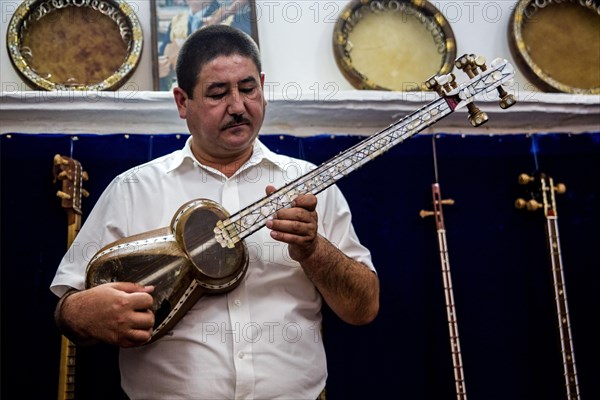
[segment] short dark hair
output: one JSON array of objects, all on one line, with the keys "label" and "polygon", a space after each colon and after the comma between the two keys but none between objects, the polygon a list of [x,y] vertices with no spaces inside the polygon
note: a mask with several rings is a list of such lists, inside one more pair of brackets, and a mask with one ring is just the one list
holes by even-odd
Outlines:
[{"label": "short dark hair", "polygon": [[177,84],[191,98],[202,68],[205,64],[220,56],[240,55],[252,59],[257,68],[258,72],[262,72],[259,49],[257,45],[249,35],[238,29],[225,25],[212,25],[203,27],[191,34],[186,40],[179,53],[176,66]]}]

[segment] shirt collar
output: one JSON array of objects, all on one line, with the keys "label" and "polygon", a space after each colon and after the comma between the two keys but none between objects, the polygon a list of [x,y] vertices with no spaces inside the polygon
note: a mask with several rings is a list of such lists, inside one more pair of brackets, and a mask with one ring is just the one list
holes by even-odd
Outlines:
[{"label": "shirt collar", "polygon": [[[279,168],[284,164],[286,157],[275,153],[268,148],[257,138],[254,143],[253,148],[253,152],[250,158],[236,173],[236,174],[248,168],[261,163],[262,162],[268,162]],[[192,138],[190,134],[183,148],[173,154],[167,169],[167,174],[181,167],[186,161],[194,163],[204,168],[208,168],[199,162],[195,157],[191,149],[191,144]]]}]

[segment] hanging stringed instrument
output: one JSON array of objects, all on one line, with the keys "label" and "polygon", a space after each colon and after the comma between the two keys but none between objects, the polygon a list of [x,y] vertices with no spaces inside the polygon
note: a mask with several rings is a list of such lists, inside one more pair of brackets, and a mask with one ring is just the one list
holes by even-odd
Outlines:
[{"label": "hanging stringed instrument", "polygon": [[466,390],[463,366],[456,313],[450,267],[449,255],[446,236],[446,231],[443,212],[443,205],[453,205],[455,200],[449,199],[442,199],[440,184],[438,183],[437,160],[435,149],[435,137],[433,138],[434,148],[435,182],[432,186],[433,211],[421,210],[419,214],[423,219],[430,216],[435,217],[443,281],[450,342],[457,400],[467,400]]},{"label": "hanging stringed instrument", "polygon": [[369,137],[271,194],[232,215],[216,202],[205,199],[196,199],[183,204],[173,217],[169,226],[118,240],[99,250],[87,265],[86,287],[90,288],[108,282],[125,281],[154,286],[152,310],[155,314],[155,326],[151,342],[159,338],[175,325],[189,308],[203,295],[227,292],[238,286],[248,269],[248,252],[244,239],[263,227],[278,210],[291,207],[295,198],[303,194],[317,194],[376,157],[464,106],[469,110],[469,120],[475,127],[487,122],[487,116],[474,105],[475,96],[494,91],[499,93],[501,108],[507,108],[516,103],[514,96],[507,93],[500,85],[512,83],[514,68],[504,59],[495,59],[488,68],[483,57],[465,55],[456,60],[455,65],[469,76],[468,82],[458,85],[453,74],[432,77],[426,84],[438,93],[439,97],[376,134]]},{"label": "hanging stringed instrument", "polygon": [[[86,197],[90,194],[83,187],[83,182],[88,180],[88,176],[87,172],[83,171],[81,164],[75,159],[57,154],[54,158],[53,172],[54,182],[61,181],[61,188],[56,194],[61,200],[61,205],[67,212],[68,231],[67,240],[67,249],[71,246],[81,227],[82,211],[82,197]],[[58,395],[58,400],[75,399],[75,379],[76,357],[76,346],[64,336],[61,336],[61,346],[59,368]]]},{"label": "hanging stringed instrument", "polygon": [[537,173],[532,176],[525,174],[519,175],[519,183],[530,188],[530,200],[519,198],[515,201],[515,207],[519,209],[526,209],[531,212],[543,209],[546,221],[546,229],[547,243],[550,254],[550,258],[554,288],[563,363],[567,400],[580,400],[580,396],[571,329],[568,306],[558,227],[558,215],[556,207],[556,194],[563,194],[566,190],[565,184],[560,183],[555,185],[552,177],[542,173]]}]

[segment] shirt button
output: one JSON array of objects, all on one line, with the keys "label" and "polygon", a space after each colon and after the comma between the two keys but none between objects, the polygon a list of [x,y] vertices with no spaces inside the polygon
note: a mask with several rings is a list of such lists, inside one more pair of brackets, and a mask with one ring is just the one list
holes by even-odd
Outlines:
[{"label": "shirt button", "polygon": [[234,301],[235,306],[238,306],[238,308],[241,304],[241,300],[237,299]]},{"label": "shirt button", "polygon": [[238,353],[238,358],[243,359],[245,355],[245,353],[241,351],[239,352]]}]

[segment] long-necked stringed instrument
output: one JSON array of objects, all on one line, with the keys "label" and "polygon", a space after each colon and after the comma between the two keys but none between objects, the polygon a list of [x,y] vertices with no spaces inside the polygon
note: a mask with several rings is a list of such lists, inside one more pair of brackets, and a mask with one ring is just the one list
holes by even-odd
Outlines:
[{"label": "long-necked stringed instrument", "polygon": [[566,390],[567,400],[580,400],[580,393],[579,389],[569,314],[558,227],[558,215],[556,205],[556,194],[563,194],[566,190],[565,184],[560,183],[555,185],[552,177],[542,173],[537,173],[532,176],[525,174],[519,175],[519,184],[530,187],[530,200],[519,198],[515,201],[515,207],[519,209],[525,209],[532,211],[543,209],[546,221],[547,244],[549,249],[557,313]]},{"label": "long-necked stringed instrument", "polygon": [[[80,162],[72,158],[57,154],[54,157],[53,172],[54,182],[61,181],[61,189],[57,192],[57,196],[61,199],[61,205],[67,212],[68,231],[67,240],[67,249],[71,246],[81,227],[82,211],[82,197],[86,197],[90,194],[83,187],[83,182],[89,179],[87,173],[83,170]],[[58,400],[75,399],[75,379],[76,357],[76,346],[71,342],[65,336],[61,336],[61,347],[59,365],[58,396]]]},{"label": "long-necked stringed instrument", "polygon": [[196,199],[183,204],[173,217],[170,226],[121,239],[101,248],[87,265],[86,288],[114,281],[128,281],[155,286],[153,309],[155,313],[155,328],[151,342],[158,339],[179,321],[183,315],[202,295],[230,291],[240,283],[248,268],[248,253],[244,239],[263,227],[277,210],[289,207],[297,196],[310,193],[317,194],[376,157],[464,106],[468,107],[470,124],[477,126],[487,121],[487,116],[473,104],[476,95],[498,90],[501,108],[508,108],[516,102],[514,96],[507,93],[500,85],[511,83],[514,72],[513,67],[504,59],[495,59],[488,68],[483,57],[465,55],[456,60],[456,66],[466,72],[470,79],[461,85],[456,84],[453,74],[431,77],[426,85],[439,94],[438,98],[376,134],[364,140],[264,198],[232,215],[215,202],[207,199]]},{"label": "long-necked stringed instrument", "polygon": [[436,178],[432,186],[433,211],[421,210],[419,214],[423,218],[431,216],[435,217],[438,242],[445,298],[447,319],[449,330],[449,334],[457,400],[467,400],[465,381],[458,327],[451,274],[450,267],[449,253],[447,244],[446,233],[443,211],[443,205],[450,205],[454,204],[454,200],[450,199],[442,199],[440,185],[438,182],[437,165],[437,161],[435,149],[435,136],[433,139],[435,174]]}]

